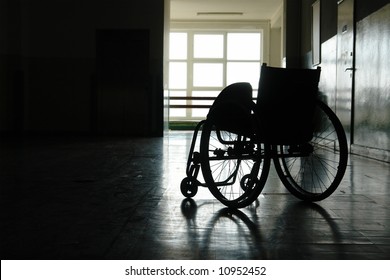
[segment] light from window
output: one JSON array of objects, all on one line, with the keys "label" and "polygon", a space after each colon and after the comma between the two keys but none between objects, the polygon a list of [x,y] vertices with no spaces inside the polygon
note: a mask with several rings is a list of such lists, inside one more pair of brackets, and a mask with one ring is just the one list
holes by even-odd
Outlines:
[{"label": "light from window", "polygon": [[169,58],[172,59],[187,59],[187,33],[170,33],[170,39],[169,37],[170,42],[169,53]]},{"label": "light from window", "polygon": [[184,108],[171,108],[170,107],[169,112],[170,117],[177,118],[181,117],[183,118],[187,116],[187,110]]},{"label": "light from window", "polygon": [[228,33],[227,38],[227,60],[260,60],[261,49],[260,48],[261,42],[261,38],[259,33]]},{"label": "light from window", "polygon": [[212,97],[216,98],[219,95],[220,91],[192,91],[192,95],[195,97]]},{"label": "light from window", "polygon": [[197,58],[223,58],[224,46],[224,37],[221,33],[221,35],[207,34],[195,34],[194,37],[194,57]]},{"label": "light from window", "polygon": [[[186,108],[169,108],[169,115],[172,117],[186,117],[187,112]],[[179,91],[171,90],[170,93],[170,97],[185,97],[186,95],[186,91]],[[185,106],[187,101],[185,99],[179,100],[171,99],[169,103],[169,105],[178,105]]]},{"label": "light from window", "polygon": [[169,108],[169,120],[197,120],[206,118],[209,108],[194,108],[190,106],[211,106],[213,102],[210,98],[216,98],[225,86],[238,82],[248,82],[252,85],[254,98],[256,98],[261,66],[262,38],[261,32],[243,31],[236,32],[232,31],[208,30],[210,31],[178,31],[170,33],[169,62],[169,93],[170,97],[175,97],[169,100],[170,107],[171,106],[180,108]]},{"label": "light from window", "polygon": [[185,62],[170,62],[169,65],[169,88],[172,89],[185,89],[187,86],[187,63]]},{"label": "light from window", "polygon": [[222,87],[223,85],[223,64],[221,63],[194,63],[193,78],[193,82],[195,87]]},{"label": "light from window", "polygon": [[251,85],[253,89],[257,89],[260,75],[260,72],[261,66],[259,62],[228,62],[227,65],[227,84],[231,84],[237,82],[249,82]]},{"label": "light from window", "polygon": [[209,109],[199,108],[194,108],[196,109],[192,109],[192,117],[196,118],[200,118],[203,119],[207,116]]}]

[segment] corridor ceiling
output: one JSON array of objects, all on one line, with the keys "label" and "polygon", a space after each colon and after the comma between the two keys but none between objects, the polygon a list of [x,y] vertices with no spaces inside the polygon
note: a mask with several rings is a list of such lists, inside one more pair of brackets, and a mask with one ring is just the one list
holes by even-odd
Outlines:
[{"label": "corridor ceiling", "polygon": [[248,20],[272,20],[282,6],[283,0],[171,0],[171,20],[194,20],[198,21],[207,20],[239,20],[243,21]]}]

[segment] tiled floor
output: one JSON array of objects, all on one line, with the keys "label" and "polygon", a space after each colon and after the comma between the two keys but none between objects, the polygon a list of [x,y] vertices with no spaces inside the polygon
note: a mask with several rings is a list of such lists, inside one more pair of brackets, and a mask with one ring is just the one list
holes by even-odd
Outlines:
[{"label": "tiled floor", "polygon": [[1,259],[390,259],[390,165],[356,156],[351,156],[346,174],[340,186],[330,198],[316,204],[303,204],[288,193],[272,169],[266,187],[255,204],[238,211],[228,210],[212,196],[206,188],[201,188],[193,200],[185,200],[180,191],[180,182],[185,176],[186,163],[192,132],[171,132],[163,138],[135,139],[118,138],[102,139],[87,138],[9,139],[2,139],[0,146],[0,174],[1,236],[0,249]]}]

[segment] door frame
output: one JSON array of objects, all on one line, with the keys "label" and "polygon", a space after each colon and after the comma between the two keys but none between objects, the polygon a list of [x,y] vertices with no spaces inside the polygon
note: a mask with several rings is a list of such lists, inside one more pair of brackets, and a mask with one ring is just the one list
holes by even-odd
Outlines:
[{"label": "door frame", "polygon": [[[350,113],[348,127],[349,125],[349,130],[346,131],[347,135],[348,143],[350,147],[354,142],[354,115],[355,105],[354,107],[355,99],[355,63],[356,51],[355,53],[356,45],[356,21],[355,10],[356,0],[339,0],[337,3],[338,7],[337,12],[337,50],[336,55],[337,59],[337,63],[336,70],[337,68],[336,83],[336,107],[335,105],[336,114],[338,114],[338,109],[341,109],[338,105],[340,100],[340,92],[339,83],[340,75],[339,71],[348,72],[350,73],[351,77],[350,108]],[[340,5],[344,4],[349,1],[351,1],[350,4],[352,4],[352,41],[352,49],[350,54],[351,58],[351,65],[341,65],[345,61],[340,59],[340,27],[345,28],[340,26],[340,19],[339,15]],[[342,125],[345,126],[345,121]]]}]

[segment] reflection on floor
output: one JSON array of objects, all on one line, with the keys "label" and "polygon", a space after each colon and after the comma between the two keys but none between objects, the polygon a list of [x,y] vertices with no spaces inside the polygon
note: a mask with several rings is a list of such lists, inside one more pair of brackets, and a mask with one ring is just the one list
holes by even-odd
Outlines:
[{"label": "reflection on floor", "polygon": [[193,200],[185,200],[180,191],[180,182],[185,176],[186,163],[192,132],[171,132],[163,138],[61,139],[2,139],[0,148],[1,259],[390,259],[390,165],[356,156],[351,156],[346,174],[340,186],[330,198],[316,204],[303,204],[288,193],[272,169],[265,188],[255,204],[241,210],[233,211],[226,208],[213,197],[206,188],[200,188]]}]

